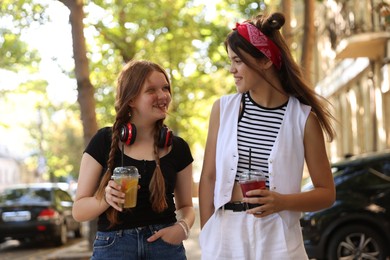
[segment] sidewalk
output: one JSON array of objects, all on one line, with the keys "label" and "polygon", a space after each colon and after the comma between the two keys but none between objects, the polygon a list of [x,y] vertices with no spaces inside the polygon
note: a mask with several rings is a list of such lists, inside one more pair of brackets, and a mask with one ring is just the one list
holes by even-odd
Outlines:
[{"label": "sidewalk", "polygon": [[[89,249],[89,245],[87,239],[85,239],[80,242],[76,244],[57,250],[47,256],[46,260],[85,260],[90,259],[92,253]],[[188,239],[184,241],[184,245],[186,249],[187,255],[187,260],[199,260],[201,255],[200,253],[200,249],[198,241],[198,237],[200,232],[199,215],[198,198],[193,198],[193,202],[195,211],[195,222],[191,230],[190,235]]]},{"label": "sidewalk", "polygon": [[199,260],[201,257],[201,252],[198,239],[200,231],[200,224],[199,207],[198,198],[193,198],[193,203],[195,211],[195,222],[192,228],[191,229],[190,235],[188,239],[184,241],[184,245],[186,249],[187,257],[188,260]]}]

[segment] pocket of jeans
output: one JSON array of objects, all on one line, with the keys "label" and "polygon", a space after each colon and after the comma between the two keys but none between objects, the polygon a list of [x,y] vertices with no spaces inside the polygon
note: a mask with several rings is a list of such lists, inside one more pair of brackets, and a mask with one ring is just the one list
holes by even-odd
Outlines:
[{"label": "pocket of jeans", "polygon": [[96,235],[93,246],[96,249],[109,247],[113,245],[115,241],[115,233],[107,232],[98,232]]},{"label": "pocket of jeans", "polygon": [[181,246],[183,243],[182,242],[178,244],[174,244],[166,241],[162,238],[160,238],[156,241],[160,240],[161,242],[162,243],[163,243],[170,246],[177,247]]}]

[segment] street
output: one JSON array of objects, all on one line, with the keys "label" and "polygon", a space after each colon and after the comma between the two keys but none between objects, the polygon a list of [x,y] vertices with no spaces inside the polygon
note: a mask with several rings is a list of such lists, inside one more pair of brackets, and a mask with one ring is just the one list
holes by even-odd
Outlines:
[{"label": "street", "polygon": [[62,246],[58,247],[51,244],[47,242],[34,242],[22,243],[16,240],[10,240],[0,244],[0,260],[6,259],[21,260],[38,260],[47,259],[47,256],[52,254],[57,251],[68,247],[73,245],[79,243],[85,239],[83,238],[69,238],[68,243]]}]

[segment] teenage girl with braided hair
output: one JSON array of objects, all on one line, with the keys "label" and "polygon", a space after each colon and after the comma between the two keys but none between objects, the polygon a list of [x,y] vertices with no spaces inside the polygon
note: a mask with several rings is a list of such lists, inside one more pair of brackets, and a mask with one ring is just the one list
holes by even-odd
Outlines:
[{"label": "teenage girl with braided hair", "polygon": [[[193,159],[188,144],[181,138],[172,134],[163,122],[166,117],[171,98],[171,88],[167,73],[157,64],[147,61],[130,61],[123,69],[119,76],[115,105],[116,117],[113,127],[105,127],[99,130],[89,143],[82,157],[76,197],[73,209],[73,217],[79,221],[89,221],[98,217],[98,229],[94,243],[92,259],[186,259],[183,240],[187,238],[195,217],[192,202],[192,165]],[[123,209],[119,206],[124,202],[124,194],[120,186],[111,179],[113,168],[123,165],[128,166],[136,166],[140,175],[136,208]]]},{"label": "teenage girl with braided hair", "polygon": [[[201,230],[200,241],[202,252],[202,259],[254,259],[259,260],[266,259],[301,260],[307,258],[303,243],[299,220],[302,211],[316,211],[331,206],[335,199],[335,189],[326,151],[323,130],[330,141],[335,136],[331,122],[333,118],[327,107],[328,102],[316,94],[304,79],[299,67],[295,62],[279,30],[285,22],[283,14],[274,13],[269,16],[260,15],[249,21],[237,24],[227,37],[225,44],[231,64],[230,71],[233,75],[238,93],[221,97],[212,107],[203,165],[200,182],[199,193]],[[266,183],[267,189],[260,189],[249,191],[244,198],[238,182],[238,174],[250,169],[263,170],[267,178]],[[300,190],[305,160],[314,186],[313,190],[306,192]]]}]

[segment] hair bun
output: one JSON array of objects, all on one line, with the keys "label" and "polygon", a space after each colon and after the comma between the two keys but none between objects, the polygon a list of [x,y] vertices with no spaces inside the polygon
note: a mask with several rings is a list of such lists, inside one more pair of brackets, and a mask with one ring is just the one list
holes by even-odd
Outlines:
[{"label": "hair bun", "polygon": [[277,12],[272,14],[267,18],[267,22],[270,28],[272,28],[274,30],[280,30],[281,28],[285,23],[285,18],[283,14]]}]

